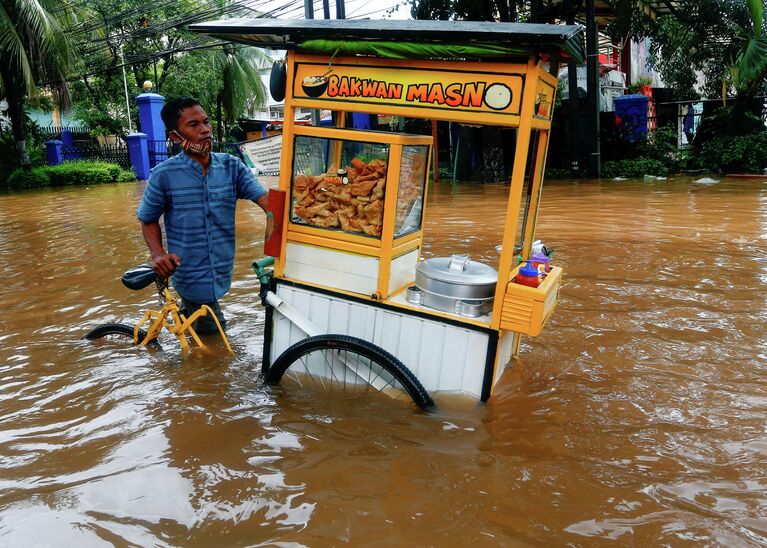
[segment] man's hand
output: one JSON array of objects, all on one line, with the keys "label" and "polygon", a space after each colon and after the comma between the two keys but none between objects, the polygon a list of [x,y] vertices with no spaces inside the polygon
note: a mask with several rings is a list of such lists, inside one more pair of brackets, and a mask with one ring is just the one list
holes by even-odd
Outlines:
[{"label": "man's hand", "polygon": [[181,263],[181,259],[175,254],[163,253],[152,258],[152,264],[154,272],[159,276],[163,278],[168,278],[174,273],[177,267]]},{"label": "man's hand", "polygon": [[142,222],[142,233],[149,249],[152,260],[152,266],[155,273],[162,278],[168,278],[174,273],[177,266],[181,264],[181,259],[175,254],[170,254],[165,251],[162,244],[162,232],[159,223],[155,222],[147,223]]}]

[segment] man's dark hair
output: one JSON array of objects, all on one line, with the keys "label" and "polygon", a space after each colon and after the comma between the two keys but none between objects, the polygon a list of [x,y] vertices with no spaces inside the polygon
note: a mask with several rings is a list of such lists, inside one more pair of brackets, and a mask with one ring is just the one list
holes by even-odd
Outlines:
[{"label": "man's dark hair", "polygon": [[200,105],[200,104],[196,99],[189,97],[182,97],[168,100],[161,110],[161,116],[167,131],[178,129],[178,121],[180,117],[181,111],[187,108]]}]

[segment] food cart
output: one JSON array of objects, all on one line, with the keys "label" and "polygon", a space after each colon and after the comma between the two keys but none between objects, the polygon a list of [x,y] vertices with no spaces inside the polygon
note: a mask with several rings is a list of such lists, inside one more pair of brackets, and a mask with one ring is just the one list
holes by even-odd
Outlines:
[{"label": "food cart", "polygon": [[[520,267],[515,257],[529,258],[533,244],[559,66],[564,58],[580,63],[583,57],[582,29],[578,26],[476,22],[412,21],[230,19],[192,25],[191,29],[214,37],[255,46],[288,50],[284,64],[285,109],[279,189],[269,200],[278,226],[270,242],[275,266],[263,296],[268,304],[263,363],[266,378],[279,379],[289,367],[298,378],[318,376],[323,386],[344,376],[344,386],[372,386],[385,392],[406,391],[422,408],[431,403],[428,392],[461,392],[487,401],[504,368],[518,350],[521,335],[538,336],[557,306],[563,270],[553,265],[537,288],[514,283]],[[505,208],[505,223],[497,270],[463,255],[423,260],[424,217],[429,215],[427,186],[432,159],[432,136],[350,129],[348,113],[380,114],[515,128],[516,143],[509,195]],[[300,126],[292,123],[297,108],[332,110],[336,127]],[[395,372],[381,364],[392,357],[398,364]],[[320,352],[311,362],[300,361]]]}]

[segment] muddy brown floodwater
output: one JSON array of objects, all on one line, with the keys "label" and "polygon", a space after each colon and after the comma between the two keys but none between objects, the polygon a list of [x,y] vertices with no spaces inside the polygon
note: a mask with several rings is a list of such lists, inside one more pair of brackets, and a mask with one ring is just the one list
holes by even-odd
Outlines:
[{"label": "muddy brown floodwater", "polygon": [[[133,213],[143,188],[134,184],[28,192],[0,195],[0,543],[4,546],[221,546],[434,545],[438,546],[555,545],[764,545],[767,536],[767,180],[725,180],[709,185],[678,178],[659,182],[551,182],[544,189],[537,234],[555,249],[554,260],[566,272],[560,307],[541,337],[524,341],[522,358],[507,370],[492,400],[484,405],[456,396],[437,395],[438,411],[427,415],[385,402],[306,397],[263,387],[259,379],[264,317],[250,263],[261,255],[263,216],[255,206],[240,204],[234,286],[223,302],[237,356],[183,354],[171,343],[159,351],[82,341],[84,332],[102,321],[133,321],[156,300],[150,289],[133,293],[118,283],[122,270],[146,260],[146,251]],[[443,185],[430,197],[429,255],[466,251],[480,260],[495,262],[506,185]]]}]

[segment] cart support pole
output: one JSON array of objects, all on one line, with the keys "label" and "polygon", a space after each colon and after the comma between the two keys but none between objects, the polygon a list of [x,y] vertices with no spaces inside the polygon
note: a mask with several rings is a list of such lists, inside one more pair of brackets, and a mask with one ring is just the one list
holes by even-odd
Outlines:
[{"label": "cart support pole", "polygon": [[266,302],[276,310],[282,314],[309,336],[316,336],[322,334],[322,331],[312,322],[297,310],[279,297],[274,292],[269,291],[266,296]]},{"label": "cart support pole", "polygon": [[[266,301],[269,305],[282,314],[295,325],[311,337],[317,336],[324,333],[318,327],[296,309],[287,303],[273,292],[269,291],[266,296]],[[386,390],[388,383],[373,375],[369,368],[365,364],[357,363],[350,363],[345,359],[339,356],[333,356],[333,362],[348,368],[349,370],[378,391],[391,396]]]}]

